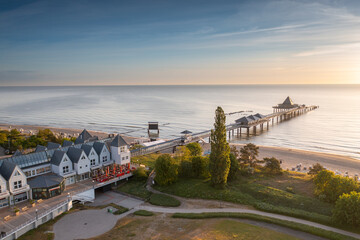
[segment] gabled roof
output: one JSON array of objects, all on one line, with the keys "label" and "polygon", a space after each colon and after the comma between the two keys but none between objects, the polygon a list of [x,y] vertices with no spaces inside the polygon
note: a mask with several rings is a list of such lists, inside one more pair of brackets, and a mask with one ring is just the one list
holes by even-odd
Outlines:
[{"label": "gabled roof", "polygon": [[3,160],[0,168],[0,173],[7,182],[9,180],[17,165],[9,161],[5,160]]},{"label": "gabled roof", "polygon": [[45,151],[48,149],[46,147],[41,145],[37,145],[36,150],[35,148],[35,152],[38,152]]},{"label": "gabled roof", "polygon": [[103,150],[103,149],[105,145],[105,143],[101,142],[95,142],[93,145],[93,147],[98,155],[100,155],[102,150]]},{"label": "gabled roof", "polygon": [[67,154],[70,159],[73,163],[78,163],[78,162],[80,159],[81,155],[84,151],[81,149],[73,147],[70,147],[67,152]]},{"label": "gabled roof", "polygon": [[88,157],[90,154],[91,150],[93,147],[91,145],[83,144],[81,147],[82,151],[83,149],[85,153]]},{"label": "gabled roof", "polygon": [[188,130],[184,130],[186,131],[182,131],[181,134],[191,134],[192,132]]},{"label": "gabled roof", "polygon": [[79,138],[78,137],[75,141],[75,145],[78,144],[83,144],[85,141],[83,139]]},{"label": "gabled roof", "polygon": [[74,145],[74,142],[66,140],[65,139],[62,145],[62,147],[65,147]]},{"label": "gabled roof", "polygon": [[237,123],[248,123],[253,121],[254,120],[247,117],[244,117],[240,118],[234,121]]},{"label": "gabled roof", "polygon": [[114,147],[126,146],[130,145],[122,138],[124,137],[122,137],[118,134],[113,140],[110,145]]},{"label": "gabled roof", "polygon": [[63,158],[63,157],[66,153],[66,152],[59,150],[55,150],[50,162],[50,163],[54,165],[59,166]]},{"label": "gabled roof", "polygon": [[61,145],[57,143],[49,142],[48,141],[47,148],[47,149],[51,150],[52,149],[56,149],[61,147]]},{"label": "gabled roof", "polygon": [[266,116],[259,113],[258,113],[253,116],[255,116],[259,118],[264,118]]},{"label": "gabled roof", "polygon": [[28,182],[31,188],[48,188],[57,186],[65,179],[55,174],[50,174],[48,175],[43,175],[36,177]]},{"label": "gabled roof", "polygon": [[260,119],[260,118],[254,115],[250,115],[249,117],[248,115],[248,118],[256,121]]},{"label": "gabled roof", "polygon": [[86,141],[92,138],[92,135],[85,129],[80,133],[78,138],[83,139],[85,141]]},{"label": "gabled roof", "polygon": [[14,156],[18,156],[22,155],[22,152],[21,151],[17,149],[13,155]]}]

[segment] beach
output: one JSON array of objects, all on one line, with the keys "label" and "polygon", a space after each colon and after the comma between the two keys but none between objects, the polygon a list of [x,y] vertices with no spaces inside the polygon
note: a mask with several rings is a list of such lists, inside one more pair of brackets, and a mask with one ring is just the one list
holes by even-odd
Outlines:
[{"label": "beach", "polygon": [[[317,152],[301,150],[289,148],[276,147],[264,146],[259,146],[259,154],[258,158],[262,159],[266,157],[274,157],[282,161],[281,167],[285,170],[291,170],[301,163],[302,167],[302,173],[303,172],[307,172],[303,168],[311,166],[314,164],[318,163],[332,171],[338,171],[343,174],[347,171],[350,176],[354,176],[356,174],[360,174],[360,160],[345,156]],[[245,144],[229,144],[232,146],[236,146],[238,150]]]}]

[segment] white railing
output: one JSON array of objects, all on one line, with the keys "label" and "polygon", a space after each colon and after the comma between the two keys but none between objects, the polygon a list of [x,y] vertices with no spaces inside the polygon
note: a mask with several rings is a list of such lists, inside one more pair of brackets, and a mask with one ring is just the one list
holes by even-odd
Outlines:
[{"label": "white railing", "polygon": [[37,216],[16,227],[9,232],[6,232],[6,236],[0,238],[2,239],[17,232],[18,231],[27,226],[34,223],[35,222],[40,218],[41,218],[47,215],[57,209],[64,206],[69,203],[70,199],[66,199],[68,200],[62,202],[58,204],[54,207],[50,209],[49,209],[42,213],[37,215]]}]

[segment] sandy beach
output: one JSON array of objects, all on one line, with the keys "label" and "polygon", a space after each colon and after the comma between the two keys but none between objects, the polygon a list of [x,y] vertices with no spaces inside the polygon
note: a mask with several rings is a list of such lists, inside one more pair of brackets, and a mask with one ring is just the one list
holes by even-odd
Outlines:
[{"label": "sandy beach", "polygon": [[[356,174],[360,174],[360,160],[355,159],[350,157],[324,153],[293,149],[287,148],[275,147],[263,146],[259,146],[259,159],[266,157],[274,157],[282,161],[282,168],[291,170],[296,167],[297,164],[302,164],[302,168],[311,166],[316,163],[320,164],[332,171],[340,171],[343,175],[346,171],[352,176]],[[239,149],[244,145],[242,144],[229,144],[235,146]]]}]

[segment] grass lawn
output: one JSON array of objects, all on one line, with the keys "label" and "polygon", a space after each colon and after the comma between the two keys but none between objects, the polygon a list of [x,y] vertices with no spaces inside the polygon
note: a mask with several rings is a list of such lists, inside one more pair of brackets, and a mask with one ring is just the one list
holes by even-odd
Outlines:
[{"label": "grass lawn", "polygon": [[154,153],[153,154],[149,154],[140,156],[136,156],[131,158],[131,162],[135,164],[142,164],[152,169],[154,168],[156,159],[162,154],[158,154]]},{"label": "grass lawn", "polygon": [[145,188],[146,184],[146,181],[137,181],[130,178],[129,181],[121,185],[117,188],[117,191],[124,192],[128,194],[136,196],[143,199],[147,199],[151,196],[151,192],[149,191]]},{"label": "grass lawn", "polygon": [[90,240],[107,240],[158,239],[213,239],[222,240],[235,239],[250,240],[265,239],[269,240],[286,239],[292,240],[299,239],[289,235],[281,233],[261,227],[239,222],[240,221],[225,219],[188,219],[172,218],[167,216],[163,217],[157,216],[144,217],[138,216],[131,216],[120,220],[113,229],[106,233]]},{"label": "grass lawn", "polygon": [[270,223],[297,230],[305,232],[322,237],[333,240],[355,240],[355,238],[350,237],[340,234],[310,226],[292,222],[257,215],[244,213],[202,213],[198,214],[194,213],[176,213],[171,217],[176,218],[201,219],[218,218],[233,218],[248,219]]},{"label": "grass lawn", "polygon": [[150,203],[154,205],[169,207],[176,207],[180,206],[181,202],[173,197],[162,194],[158,194],[154,193],[155,194],[152,194],[149,200],[149,204]]},{"label": "grass lawn", "polygon": [[[211,199],[227,201],[242,204],[251,205],[260,210],[293,216],[319,222],[326,224],[331,224],[332,205],[322,202],[307,191],[312,191],[312,183],[307,175],[291,172],[287,172],[279,176],[270,176],[259,174],[246,178],[244,177],[229,183],[226,189],[215,189],[209,185],[208,180],[194,179],[184,179],[180,178],[177,183],[169,186],[154,186],[157,190],[174,195],[190,198]],[[294,193],[286,192],[287,187],[293,188]]]}]

